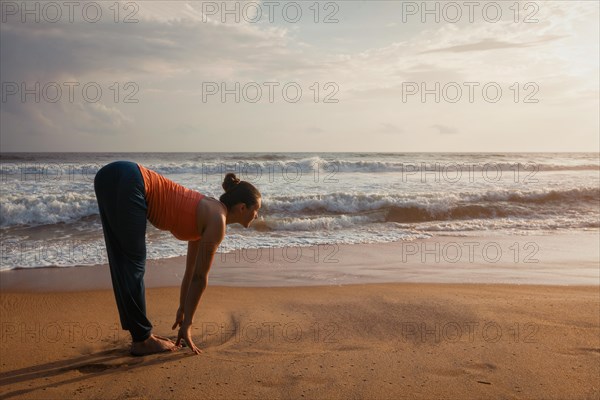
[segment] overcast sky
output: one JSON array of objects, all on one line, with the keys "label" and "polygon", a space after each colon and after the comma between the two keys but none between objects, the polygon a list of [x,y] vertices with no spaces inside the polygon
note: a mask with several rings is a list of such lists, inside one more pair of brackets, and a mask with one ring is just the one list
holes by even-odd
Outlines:
[{"label": "overcast sky", "polygon": [[2,95],[0,122],[2,151],[394,151],[599,151],[599,1],[577,1],[427,2],[428,10],[439,10],[438,18],[422,9],[422,2],[380,1],[228,2],[229,15],[223,12],[222,2],[180,1],[105,1],[88,4],[75,2],[71,9],[62,2],[29,2],[31,9],[24,10],[21,2],[2,1],[0,48]]}]

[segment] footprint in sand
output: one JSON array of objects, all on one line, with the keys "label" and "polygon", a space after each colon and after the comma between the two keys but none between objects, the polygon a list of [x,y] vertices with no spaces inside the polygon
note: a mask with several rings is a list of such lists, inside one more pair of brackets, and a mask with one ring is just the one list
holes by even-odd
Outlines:
[{"label": "footprint in sand", "polygon": [[586,348],[580,347],[582,348],[572,348],[565,351],[560,352],[560,354],[578,357],[582,355],[600,355],[600,348]]},{"label": "footprint in sand", "polygon": [[82,373],[87,373],[85,374],[93,373],[97,373],[105,371],[109,369],[116,369],[124,367],[128,367],[140,364],[144,360],[126,360],[128,361],[112,362],[107,362],[103,363],[101,362],[85,364],[72,367],[68,368],[70,370],[76,370]]},{"label": "footprint in sand", "polygon": [[584,353],[589,353],[593,354],[600,355],[600,348],[579,348],[576,350],[578,350]]}]

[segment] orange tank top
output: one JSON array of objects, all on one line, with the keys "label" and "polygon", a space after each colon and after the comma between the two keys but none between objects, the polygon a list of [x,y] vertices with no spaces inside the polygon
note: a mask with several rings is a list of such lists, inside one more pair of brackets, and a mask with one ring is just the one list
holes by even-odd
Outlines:
[{"label": "orange tank top", "polygon": [[137,164],[143,177],[145,188],[145,195],[148,208],[147,213],[147,218],[156,228],[170,231],[178,240],[194,241],[200,239],[200,235],[197,230],[197,221],[196,216],[198,203],[205,195],[193,190],[187,188],[168,179],[154,171],[148,169],[139,164]]}]

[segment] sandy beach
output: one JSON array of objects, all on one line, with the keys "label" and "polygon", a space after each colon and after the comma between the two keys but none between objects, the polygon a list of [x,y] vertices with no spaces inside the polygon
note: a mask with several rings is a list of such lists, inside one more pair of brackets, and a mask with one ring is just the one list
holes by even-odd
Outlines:
[{"label": "sandy beach", "polygon": [[[597,399],[600,392],[599,300],[597,287],[572,287],[484,285],[374,284],[333,287],[253,288],[209,287],[203,298],[193,335],[205,352],[197,357],[185,351],[135,358],[127,354],[129,339],[118,327],[116,310],[111,291],[28,293],[4,293],[1,300],[2,320],[2,355],[0,381],[0,398],[46,399],[69,398],[155,399],[216,398],[230,399],[257,398],[381,399],[416,398],[474,399],[483,398],[562,399]],[[177,304],[177,288],[154,288],[147,291],[149,313],[157,334],[175,336],[170,329]]]},{"label": "sandy beach", "polygon": [[[506,262],[489,265],[478,261],[448,268],[448,263],[402,262],[394,245],[347,246],[339,250],[336,268],[351,271],[351,265],[368,265],[378,279],[389,279],[392,265],[397,276],[405,275],[416,281],[425,272],[437,274],[445,266],[447,283],[394,282],[390,283],[299,285],[274,285],[264,287],[222,286],[222,281],[213,278],[199,305],[193,336],[204,352],[193,357],[186,348],[176,352],[139,358],[128,356],[129,336],[118,324],[118,316],[106,266],[79,268],[51,268],[34,283],[30,270],[2,272],[0,399],[111,398],[115,399],[202,398],[247,399],[255,398],[326,399],[370,398],[377,399],[470,399],[487,398],[546,399],[597,399],[600,394],[600,299],[597,285],[529,285],[484,283],[451,283],[455,279],[490,269],[489,275],[502,282],[517,271],[530,280],[553,274],[552,263],[544,263],[544,253],[563,267],[569,266],[583,282],[594,282],[595,248],[584,240],[549,237],[541,243],[540,262],[529,265]],[[170,260],[157,269],[157,262],[149,262],[147,298],[149,316],[157,334],[176,339],[176,332],[170,330],[178,303],[177,274],[183,273],[180,260]],[[268,273],[278,269],[264,262],[251,265],[269,283]],[[220,279],[248,268],[241,262]],[[552,241],[561,241],[563,249],[552,254]],[[211,276],[217,272],[224,264],[215,263]],[[299,261],[293,267],[307,270]]]}]

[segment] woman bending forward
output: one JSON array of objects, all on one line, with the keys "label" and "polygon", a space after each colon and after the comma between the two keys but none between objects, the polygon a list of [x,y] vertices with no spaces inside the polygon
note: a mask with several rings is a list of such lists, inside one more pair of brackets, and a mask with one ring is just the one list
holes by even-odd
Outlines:
[{"label": "woman bending forward", "polygon": [[[122,328],[130,332],[132,338],[131,355],[144,355],[181,348],[182,339],[192,351],[198,354],[202,351],[194,345],[191,334],[193,318],[200,299],[207,285],[209,271],[217,249],[224,237],[227,224],[238,223],[247,228],[257,216],[261,205],[261,194],[252,184],[238,180],[233,172],[227,174],[222,185],[225,192],[218,200],[182,186],[139,164],[127,161],[117,161],[106,165],[95,175],[94,186],[100,214],[108,257],[113,288]],[[179,307],[172,330],[179,326],[177,342],[151,333],[153,327],[146,314],[144,278],[146,255],[145,233],[147,219],[158,229],[170,231],[177,239],[188,241],[186,269],[181,286]]]}]

